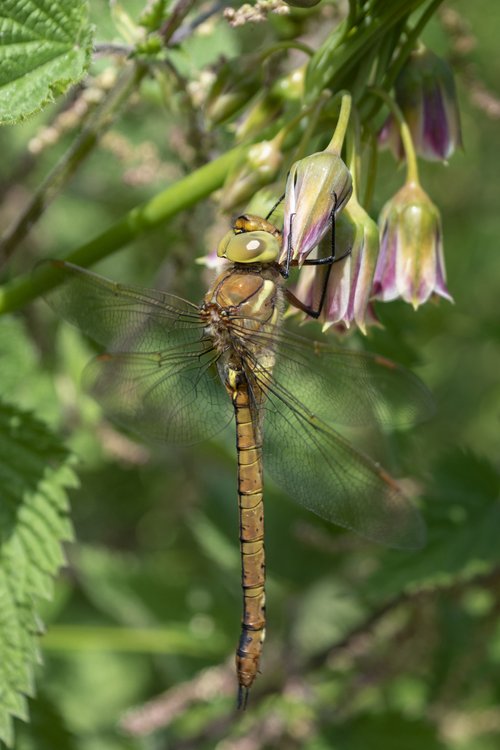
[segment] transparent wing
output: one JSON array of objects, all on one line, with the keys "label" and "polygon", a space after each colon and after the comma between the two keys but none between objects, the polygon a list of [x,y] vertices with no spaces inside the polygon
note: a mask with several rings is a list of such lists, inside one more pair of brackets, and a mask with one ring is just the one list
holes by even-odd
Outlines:
[{"label": "transparent wing", "polygon": [[[250,358],[255,358],[254,351],[268,347],[277,350],[277,360],[273,374],[273,382],[278,392],[281,388],[285,401],[288,393],[292,393],[303,405],[306,412],[321,415],[322,420],[329,424],[356,426],[375,424],[397,427],[404,427],[428,419],[434,412],[434,403],[432,395],[426,387],[413,373],[391,361],[377,355],[339,349],[277,329],[273,332],[254,333],[249,337],[243,334],[245,350]],[[241,322],[235,321],[233,325],[241,336],[243,330]]]},{"label": "transparent wing", "polygon": [[[400,548],[420,548],[425,541],[425,528],[419,513],[401,491],[397,484],[379,465],[357,450],[331,427],[329,423],[359,424],[382,421],[401,422],[401,414],[407,419],[423,416],[433,403],[430,394],[420,382],[404,369],[368,355],[339,352],[319,345],[316,354],[313,346],[289,336],[282,336],[280,342],[282,354],[273,374],[258,365],[256,350],[269,345],[263,334],[248,336],[244,343],[247,377],[252,385],[250,390],[263,389],[267,394],[263,409],[264,467],[291,497],[326,520],[351,529],[372,540]],[[416,398],[417,405],[405,407],[404,398]],[[256,398],[253,412],[259,411]],[[383,409],[377,404],[378,397],[382,400]],[[327,365],[331,365],[331,375],[326,371]]]},{"label": "transparent wing", "polygon": [[178,344],[195,340],[203,326],[197,306],[181,298],[163,292],[115,283],[72,264],[59,261],[47,261],[58,277],[59,285],[44,297],[55,312],[109,351],[132,351],[155,352],[163,348],[167,336],[172,336]]},{"label": "transparent wing", "polygon": [[216,365],[216,354],[212,349],[187,352],[185,348],[182,352],[165,350],[156,354],[128,353],[104,354],[91,361],[84,373],[84,383],[100,403],[109,417],[130,429],[156,441],[175,442],[190,444],[209,438],[221,431],[233,418],[233,409],[218,376]]},{"label": "transparent wing", "polygon": [[211,342],[204,337],[203,324],[196,306],[172,295],[113,283],[95,274],[70,264],[53,262],[62,284],[47,295],[47,301],[56,312],[91,338],[107,347],[108,352],[94,359],[85,369],[84,382],[111,418],[132,430],[155,440],[171,442],[193,443],[214,435],[229,423],[233,415],[232,407],[218,376],[216,364],[217,356]]},{"label": "transparent wing", "polygon": [[312,415],[306,415],[305,411],[291,405],[271,391],[266,402],[264,421],[264,468],[290,496],[302,505],[328,521],[353,530],[369,539],[392,547],[412,549],[421,547],[425,540],[425,528],[419,513],[401,491],[394,480],[375,463],[357,451],[337,433]]}]

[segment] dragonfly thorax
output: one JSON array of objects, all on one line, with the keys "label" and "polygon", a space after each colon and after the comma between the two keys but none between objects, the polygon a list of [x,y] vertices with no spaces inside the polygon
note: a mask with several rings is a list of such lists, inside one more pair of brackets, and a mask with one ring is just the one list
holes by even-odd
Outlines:
[{"label": "dragonfly thorax", "polygon": [[205,335],[211,338],[214,346],[222,355],[221,362],[232,370],[238,370],[241,366],[241,361],[250,354],[253,361],[260,361],[264,367],[272,367],[274,360],[270,337],[280,322],[284,305],[282,285],[283,281],[277,267],[242,266],[236,265],[224,271],[217,279],[205,297],[200,313],[205,322]]}]

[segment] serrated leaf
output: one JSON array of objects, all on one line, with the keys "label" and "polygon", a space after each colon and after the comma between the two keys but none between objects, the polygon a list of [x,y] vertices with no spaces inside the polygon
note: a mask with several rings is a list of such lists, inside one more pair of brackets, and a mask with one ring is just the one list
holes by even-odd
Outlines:
[{"label": "serrated leaf", "polygon": [[458,580],[466,580],[488,572],[500,563],[500,546],[498,542],[498,530],[500,526],[500,475],[488,461],[471,453],[458,450],[441,459],[434,472],[434,487],[425,500],[425,515],[429,531],[429,539],[427,544],[420,552],[408,554],[389,552],[383,557],[381,567],[367,582],[367,594],[379,598],[395,596],[404,591],[429,589],[438,586],[447,586]]},{"label": "serrated leaf", "polygon": [[37,614],[37,600],[43,597],[51,597],[53,590],[53,579],[64,560],[61,542],[72,538],[65,488],[76,484],[75,476],[69,467],[71,457],[54,435],[39,421],[32,416],[0,401],[0,739],[8,745],[12,744],[12,716],[27,719],[26,696],[34,695],[34,666],[39,660],[37,640],[41,627]]},{"label": "serrated leaf", "polygon": [[92,31],[88,21],[86,0],[63,0],[2,0],[0,7],[0,123],[6,124],[20,121],[37,111],[82,78],[88,66],[92,47]]}]

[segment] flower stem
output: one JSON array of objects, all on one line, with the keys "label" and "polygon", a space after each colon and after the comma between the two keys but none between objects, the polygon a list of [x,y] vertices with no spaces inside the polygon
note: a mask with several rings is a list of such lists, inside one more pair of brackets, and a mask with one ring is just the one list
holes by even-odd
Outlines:
[{"label": "flower stem", "polygon": [[396,103],[384,90],[373,87],[368,91],[383,99],[391,111],[398,123],[407,165],[407,170],[406,183],[413,182],[419,184],[418,162],[410,132],[399,107]]},{"label": "flower stem", "polygon": [[362,204],[367,212],[370,211],[374,193],[376,180],[378,161],[378,147],[376,133],[370,132],[369,155],[368,162],[366,169],[367,177],[366,177],[364,193]]},{"label": "flower stem", "polygon": [[335,130],[331,140],[325,150],[340,155],[348,124],[351,110],[352,96],[348,93],[343,93],[342,95],[339,116]]}]

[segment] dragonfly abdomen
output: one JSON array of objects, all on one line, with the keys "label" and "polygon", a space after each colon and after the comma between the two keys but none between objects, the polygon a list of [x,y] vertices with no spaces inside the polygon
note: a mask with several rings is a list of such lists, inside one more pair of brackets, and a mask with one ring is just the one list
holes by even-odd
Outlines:
[{"label": "dragonfly abdomen", "polygon": [[257,675],[265,634],[265,568],[262,457],[260,427],[252,415],[247,384],[239,384],[232,393],[236,422],[238,462],[238,490],[243,599],[242,629],[236,654],[236,665],[240,689],[239,698],[240,705],[244,705],[247,693]]}]

